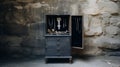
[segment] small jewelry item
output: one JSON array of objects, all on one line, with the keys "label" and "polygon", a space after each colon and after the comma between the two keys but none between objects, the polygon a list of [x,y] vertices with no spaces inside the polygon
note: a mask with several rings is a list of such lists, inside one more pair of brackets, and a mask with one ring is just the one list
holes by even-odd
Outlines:
[{"label": "small jewelry item", "polygon": [[56,30],[52,29],[52,33],[53,32]]}]

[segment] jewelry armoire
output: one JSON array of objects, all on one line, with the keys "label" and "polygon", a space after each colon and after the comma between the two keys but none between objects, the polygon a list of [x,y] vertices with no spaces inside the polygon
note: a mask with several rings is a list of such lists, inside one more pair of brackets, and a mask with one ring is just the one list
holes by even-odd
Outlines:
[{"label": "jewelry armoire", "polygon": [[82,47],[82,25],[81,16],[77,16],[63,15],[46,15],[46,32],[45,37],[46,43],[45,52],[45,56],[46,62],[47,62],[49,58],[54,58],[52,59],[57,58],[68,58],[71,64],[72,60],[72,56],[71,53],[72,49],[70,48],[75,47]]}]

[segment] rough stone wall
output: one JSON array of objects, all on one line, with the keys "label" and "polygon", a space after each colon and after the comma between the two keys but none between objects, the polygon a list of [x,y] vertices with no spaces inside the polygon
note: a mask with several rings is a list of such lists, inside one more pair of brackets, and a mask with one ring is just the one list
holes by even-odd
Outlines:
[{"label": "rough stone wall", "polygon": [[[20,57],[24,57],[24,56],[28,57],[32,57],[42,55],[44,55],[45,44],[45,40],[44,36],[45,32],[45,15],[50,14],[72,14],[77,15],[81,14],[80,4],[81,0],[74,0],[77,2],[75,2],[71,0],[23,0],[25,1],[21,0],[3,0],[5,1],[1,1],[0,6],[1,4],[0,8],[2,11],[0,13],[0,21],[1,25],[0,32],[0,53],[2,53],[1,57],[2,56]],[[78,2],[80,3],[77,3]]]},{"label": "rough stone wall", "polygon": [[[85,39],[85,44],[84,44],[86,48],[84,49],[86,49],[84,53],[89,54],[98,55],[104,53],[106,53],[108,50],[109,48],[109,52],[111,50],[120,50],[120,29],[119,25],[120,19],[120,9],[119,4],[120,6],[120,1],[118,0],[87,0],[84,4],[82,9],[84,14],[84,23]],[[87,49],[87,46],[90,46],[90,48],[88,47]]]},{"label": "rough stone wall", "polygon": [[111,49],[119,49],[120,47],[120,41],[119,43],[120,35],[120,30],[119,32],[120,24],[120,1],[118,0],[27,0],[23,1],[19,0],[3,0],[5,1],[1,1],[0,6],[1,4],[0,9],[2,10],[0,13],[0,54],[1,52],[3,56],[12,56],[16,57],[33,56],[31,57],[42,55],[44,54],[45,42],[44,33],[45,35],[45,15],[50,14],[60,14],[79,15],[83,15],[84,19],[84,34],[85,32],[84,41],[84,49],[76,51],[81,54],[97,55],[102,53],[104,49],[108,48]]},{"label": "rough stone wall", "polygon": [[[44,45],[40,45],[43,44],[43,31],[42,33],[44,26],[42,21],[41,23],[40,15],[39,17],[40,13],[42,14],[43,13],[39,12],[40,10],[40,9],[38,10],[39,6],[38,8],[36,4],[35,6],[35,4],[32,0],[28,1],[26,0],[25,2],[23,1],[17,0],[19,1],[6,1],[8,0],[5,1],[0,3],[0,7],[1,11],[0,14],[1,16],[0,21],[1,25],[0,28],[1,26],[0,33],[1,31],[0,36],[0,50],[1,56],[19,57],[24,57],[35,56],[43,54]],[[41,35],[41,39],[39,35],[39,33]],[[38,11],[39,13],[38,15],[37,12]]]}]

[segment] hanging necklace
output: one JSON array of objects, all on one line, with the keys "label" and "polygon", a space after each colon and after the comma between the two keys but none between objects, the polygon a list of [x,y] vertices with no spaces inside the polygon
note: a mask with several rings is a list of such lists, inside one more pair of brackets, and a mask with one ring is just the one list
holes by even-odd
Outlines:
[{"label": "hanging necklace", "polygon": [[58,26],[58,30],[60,30],[61,25],[60,24],[61,18],[59,16],[57,19],[58,23],[57,28]]},{"label": "hanging necklace", "polygon": [[52,29],[53,33],[55,30],[55,18],[53,18],[53,22]]},{"label": "hanging necklace", "polygon": [[67,25],[66,24],[66,19],[64,19],[63,22],[63,27],[64,29]]},{"label": "hanging necklace", "polygon": [[80,33],[80,29],[78,28],[80,28],[79,23],[79,18],[76,18],[76,30],[79,34]]},{"label": "hanging necklace", "polygon": [[51,30],[53,26],[53,20],[52,19],[50,20],[49,18],[49,26]]},{"label": "hanging necklace", "polygon": [[56,29],[56,22],[54,17],[54,29]]},{"label": "hanging necklace", "polygon": [[76,26],[76,33],[78,28],[77,18],[75,16],[74,20],[75,18]]}]

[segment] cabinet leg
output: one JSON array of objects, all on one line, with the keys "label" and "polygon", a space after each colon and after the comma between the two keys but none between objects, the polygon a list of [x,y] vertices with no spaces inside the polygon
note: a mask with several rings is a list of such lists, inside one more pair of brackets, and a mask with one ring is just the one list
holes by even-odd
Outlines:
[{"label": "cabinet leg", "polygon": [[48,63],[48,59],[46,57],[45,59],[45,63],[47,64]]},{"label": "cabinet leg", "polygon": [[69,62],[72,63],[72,58],[69,58]]}]

